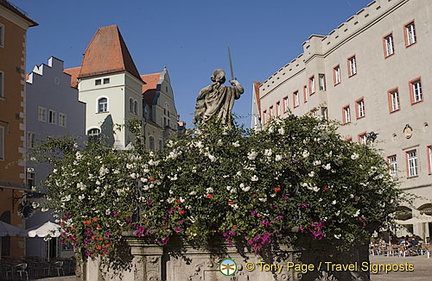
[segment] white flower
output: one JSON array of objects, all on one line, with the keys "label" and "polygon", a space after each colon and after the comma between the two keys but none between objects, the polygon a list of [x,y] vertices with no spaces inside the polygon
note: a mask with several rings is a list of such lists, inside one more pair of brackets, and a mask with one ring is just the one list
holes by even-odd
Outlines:
[{"label": "white flower", "polygon": [[319,160],[315,160],[313,163],[313,165],[317,166],[320,165],[321,165],[321,161]]},{"label": "white flower", "polygon": [[358,217],[360,213],[360,210],[357,210],[355,214],[352,216],[357,217]]},{"label": "white flower", "polygon": [[334,199],[331,204],[334,205],[337,203],[336,199],[335,201]]},{"label": "white flower", "polygon": [[214,191],[214,189],[210,187],[211,188],[207,188],[206,191],[206,193],[213,193]]},{"label": "white flower", "polygon": [[111,214],[111,210],[109,209],[108,208],[105,212],[106,215],[110,215]]},{"label": "white flower", "polygon": [[331,164],[329,163],[324,166],[322,167],[326,170],[330,170],[331,168]]},{"label": "white flower", "polygon": [[42,207],[41,210],[41,212],[46,212],[50,209],[46,207]]},{"label": "white flower", "polygon": [[[135,166],[132,164],[128,164],[130,163],[126,164],[126,168],[129,169],[131,169]],[[150,161],[151,161],[151,160],[150,159]]]},{"label": "white flower", "polygon": [[85,190],[86,189],[86,185],[81,182],[79,183],[77,183],[77,188],[81,190]]},{"label": "white flower", "polygon": [[285,131],[283,127],[282,127],[278,129],[278,133],[281,135],[284,135],[285,133]]},{"label": "white flower", "polygon": [[271,156],[272,154],[272,150],[270,149],[265,149],[264,154],[266,156]]},{"label": "white flower", "polygon": [[314,191],[314,192],[318,192],[320,189],[316,186],[311,186],[311,185],[307,187],[308,189]]},{"label": "white flower", "polygon": [[168,198],[167,201],[169,203],[173,203],[175,200],[175,198]]},{"label": "white flower", "polygon": [[316,172],[312,171],[308,174],[309,176],[310,177],[314,177],[315,173]]},{"label": "white flower", "polygon": [[303,157],[306,158],[311,154],[309,152],[305,150],[302,154]]},{"label": "white flower", "polygon": [[334,214],[337,216],[341,215],[340,214],[340,210],[339,210]]},{"label": "white flower", "polygon": [[334,236],[336,239],[340,239],[341,238],[341,234],[334,234]]},{"label": "white flower", "polygon": [[193,196],[197,194],[196,191],[192,191],[188,194],[192,196]]},{"label": "white flower", "polygon": [[120,174],[120,171],[116,169],[113,171],[113,174]]},{"label": "white flower", "polygon": [[276,155],[275,157],[275,161],[279,161],[282,160],[282,155]]},{"label": "white flower", "polygon": [[227,186],[226,188],[229,193],[232,189],[232,186]]},{"label": "white flower", "polygon": [[79,200],[83,200],[85,197],[85,195],[83,194],[81,195],[79,195],[78,198]]},{"label": "white flower", "polygon": [[33,209],[37,209],[40,205],[40,204],[36,202],[32,202],[32,207]]},{"label": "white flower", "polygon": [[252,149],[250,153],[249,151],[247,158],[248,157],[249,160],[255,160],[255,159],[258,155],[259,154],[255,151],[253,150]]},{"label": "white flower", "polygon": [[237,142],[233,142],[232,145],[235,147],[240,147],[240,145],[239,141],[235,141]]},{"label": "white flower", "polygon": [[61,198],[61,201],[66,202],[70,201],[71,197],[71,195],[67,195],[67,196]]},{"label": "white flower", "polygon": [[246,186],[242,183],[241,182],[240,187],[244,192],[248,192],[251,188],[250,186]]},{"label": "white flower", "polygon": [[358,159],[359,158],[359,154],[355,153],[351,155],[351,159],[354,160]]},{"label": "white flower", "polygon": [[232,204],[230,205],[234,210],[235,208],[235,210],[239,208],[238,204]]},{"label": "white flower", "polygon": [[257,198],[260,200],[258,201],[265,202],[267,201],[267,198]]},{"label": "white flower", "polygon": [[132,179],[136,179],[137,178],[137,174],[135,173],[133,173],[129,175]]},{"label": "white flower", "polygon": [[215,162],[216,161],[216,157],[210,154],[209,153],[208,158],[212,161],[210,162]]},{"label": "white flower", "polygon": [[181,197],[178,199],[180,203],[182,203],[186,200],[184,199]]},{"label": "white flower", "polygon": [[255,175],[253,177],[252,175],[251,181],[255,181],[254,182],[258,181],[259,178]]},{"label": "white flower", "polygon": [[99,175],[102,177],[107,174],[109,173],[109,169],[103,166],[101,166],[99,170]]}]

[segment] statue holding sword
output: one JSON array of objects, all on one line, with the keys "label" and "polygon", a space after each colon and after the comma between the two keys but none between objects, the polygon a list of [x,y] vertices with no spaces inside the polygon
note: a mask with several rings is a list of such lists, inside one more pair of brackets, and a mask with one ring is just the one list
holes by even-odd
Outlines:
[{"label": "statue holding sword", "polygon": [[244,89],[234,76],[231,57],[229,47],[228,50],[232,80],[231,78],[230,82],[231,86],[223,86],[226,80],[225,73],[222,69],[215,69],[211,78],[213,83],[206,87],[200,90],[197,99],[193,123],[197,123],[199,122],[204,123],[210,120],[216,120],[224,124],[232,124],[232,109],[234,104],[234,100],[239,99],[244,90]]}]

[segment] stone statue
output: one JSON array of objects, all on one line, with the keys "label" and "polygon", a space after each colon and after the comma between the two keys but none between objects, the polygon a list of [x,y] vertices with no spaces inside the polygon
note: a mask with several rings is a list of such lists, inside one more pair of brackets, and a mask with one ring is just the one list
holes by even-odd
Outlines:
[{"label": "stone statue", "polygon": [[234,104],[234,100],[239,99],[244,90],[240,83],[236,79],[230,80],[231,86],[223,86],[226,80],[225,73],[222,69],[216,69],[211,77],[213,83],[206,87],[200,90],[197,99],[193,123],[201,122],[204,123],[210,120],[216,120],[224,124],[231,124],[232,120],[232,109]]}]

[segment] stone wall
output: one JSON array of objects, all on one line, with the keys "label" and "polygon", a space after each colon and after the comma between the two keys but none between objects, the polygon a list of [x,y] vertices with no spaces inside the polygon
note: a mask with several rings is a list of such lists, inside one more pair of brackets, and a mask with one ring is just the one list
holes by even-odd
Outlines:
[{"label": "stone wall", "polygon": [[[197,280],[216,281],[233,281],[254,280],[265,281],[294,280],[311,281],[330,280],[334,281],[363,280],[369,280],[369,273],[361,271],[362,263],[369,263],[367,245],[353,247],[350,251],[344,253],[336,252],[334,248],[322,241],[316,241],[305,239],[301,241],[302,247],[283,247],[264,258],[250,253],[239,253],[236,248],[225,247],[215,248],[210,252],[200,250],[177,242],[173,242],[166,246],[148,245],[138,238],[128,236],[127,240],[130,247],[130,263],[127,268],[117,270],[101,266],[97,260],[87,261],[83,280],[92,281],[130,281],[134,280],[159,281],[193,281]],[[220,262],[228,258],[234,260],[237,265],[237,272],[231,276],[224,276],[219,269]]]}]

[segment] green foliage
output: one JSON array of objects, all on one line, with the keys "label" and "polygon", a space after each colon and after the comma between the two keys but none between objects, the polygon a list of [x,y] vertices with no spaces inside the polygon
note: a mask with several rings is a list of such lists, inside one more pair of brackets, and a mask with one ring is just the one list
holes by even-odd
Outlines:
[{"label": "green foliage", "polygon": [[115,259],[122,231],[130,230],[150,243],[166,244],[173,235],[181,236],[190,243],[205,247],[212,241],[224,241],[240,247],[245,246],[258,253],[269,243],[290,243],[298,235],[306,235],[314,239],[323,239],[343,247],[368,238],[371,233],[391,222],[391,215],[399,204],[400,192],[396,188],[396,184],[388,174],[386,163],[376,150],[369,146],[342,140],[336,132],[336,124],[308,116],[291,118],[273,120],[262,132],[251,132],[235,125],[228,127],[214,123],[201,125],[181,138],[170,140],[163,151],[155,153],[146,151],[140,146],[136,149],[117,151],[97,144],[81,149],[65,141],[69,145],[59,145],[56,141],[52,145],[65,148],[60,159],[53,161],[55,167],[45,184],[48,188],[48,197],[51,207],[61,216],[65,231],[64,238],[73,242],[76,248],[88,256],[104,255]]}]

